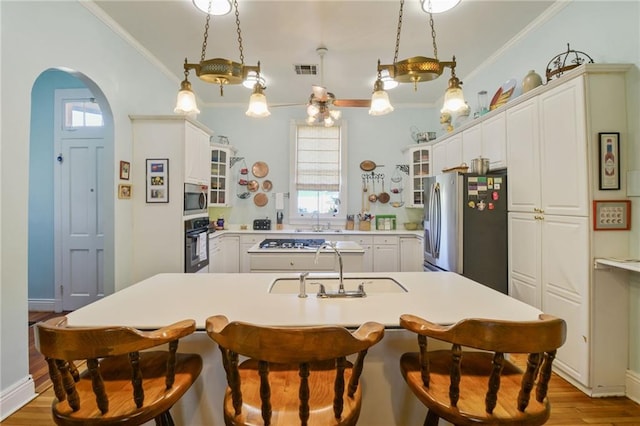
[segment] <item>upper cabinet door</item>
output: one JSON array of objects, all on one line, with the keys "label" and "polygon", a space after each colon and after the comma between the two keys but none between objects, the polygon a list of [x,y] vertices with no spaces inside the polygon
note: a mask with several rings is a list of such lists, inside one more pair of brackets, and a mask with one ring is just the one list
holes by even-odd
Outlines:
[{"label": "upper cabinet door", "polygon": [[188,122],[186,122],[185,131],[184,153],[185,167],[185,174],[184,178],[185,182],[204,185],[209,185],[209,135],[205,132]]},{"label": "upper cabinet door", "polygon": [[482,157],[490,159],[490,170],[498,169],[507,167],[506,148],[506,134],[505,113],[502,112],[482,122]]},{"label": "upper cabinet door", "polygon": [[509,165],[507,186],[509,211],[530,212],[540,211],[541,205],[539,137],[539,121],[538,98],[533,98],[506,111],[507,159]]},{"label": "upper cabinet door", "polygon": [[581,76],[540,95],[540,152],[541,164],[540,173],[542,197],[542,208],[546,214],[550,214],[584,216],[588,215],[588,196],[587,147],[585,108],[584,77]]}]

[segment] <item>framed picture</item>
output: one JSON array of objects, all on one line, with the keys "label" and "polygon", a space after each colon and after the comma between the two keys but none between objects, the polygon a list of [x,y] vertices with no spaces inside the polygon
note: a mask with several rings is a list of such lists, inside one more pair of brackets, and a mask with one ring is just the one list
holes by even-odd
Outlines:
[{"label": "framed picture", "polygon": [[594,230],[629,230],[631,226],[631,202],[628,200],[593,200],[593,216]]},{"label": "framed picture", "polygon": [[620,164],[619,133],[615,132],[609,132],[605,133],[599,133],[599,190],[620,190]]},{"label": "framed picture", "polygon": [[125,161],[120,161],[120,179],[125,180],[129,180],[130,174],[130,163]]},{"label": "framed picture", "polygon": [[119,184],[118,189],[118,198],[121,199],[130,199],[132,195],[132,185],[130,184]]},{"label": "framed picture", "polygon": [[169,159],[146,159],[146,203],[169,203]]}]

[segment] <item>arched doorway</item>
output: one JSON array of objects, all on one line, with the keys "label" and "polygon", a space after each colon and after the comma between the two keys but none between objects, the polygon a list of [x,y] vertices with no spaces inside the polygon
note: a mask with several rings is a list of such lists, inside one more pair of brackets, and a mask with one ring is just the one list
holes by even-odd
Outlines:
[{"label": "arched doorway", "polygon": [[55,311],[72,310],[113,292],[114,239],[113,162],[113,122],[111,110],[105,96],[96,84],[83,74],[67,70],[50,69],[43,72],[34,83],[32,91],[29,174],[29,242],[28,246],[29,310]]}]

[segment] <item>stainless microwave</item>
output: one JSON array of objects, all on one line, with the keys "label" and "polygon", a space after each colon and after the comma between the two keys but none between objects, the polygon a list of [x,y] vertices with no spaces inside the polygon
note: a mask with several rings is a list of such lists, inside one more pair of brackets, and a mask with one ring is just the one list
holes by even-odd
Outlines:
[{"label": "stainless microwave", "polygon": [[189,215],[201,213],[207,213],[208,209],[207,197],[208,191],[208,187],[204,185],[185,183],[184,188],[184,215]]}]

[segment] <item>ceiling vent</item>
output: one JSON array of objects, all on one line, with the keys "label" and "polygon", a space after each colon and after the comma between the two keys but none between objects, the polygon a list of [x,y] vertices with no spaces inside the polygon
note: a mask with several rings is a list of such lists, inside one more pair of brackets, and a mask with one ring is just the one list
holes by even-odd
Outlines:
[{"label": "ceiling vent", "polygon": [[295,73],[298,75],[317,75],[318,73],[318,69],[317,65],[313,64],[314,65],[308,64],[294,64]]}]

